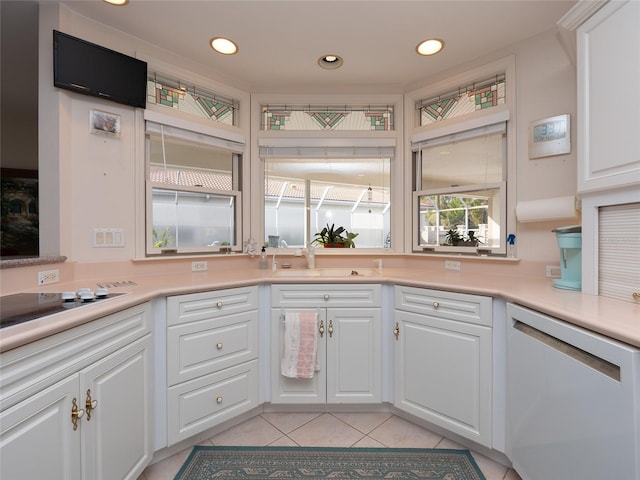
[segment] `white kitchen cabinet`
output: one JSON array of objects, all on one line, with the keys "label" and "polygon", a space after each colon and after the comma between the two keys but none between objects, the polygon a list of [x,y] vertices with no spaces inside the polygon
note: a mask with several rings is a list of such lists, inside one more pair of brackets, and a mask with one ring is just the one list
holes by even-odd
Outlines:
[{"label": "white kitchen cabinet", "polygon": [[62,479],[136,479],[151,460],[152,454],[151,341],[148,305],[141,305],[7,352],[2,353],[2,410],[0,414],[0,477],[4,480],[33,478]]},{"label": "white kitchen cabinet", "polygon": [[492,298],[400,286],[395,286],[395,293],[395,389],[395,407],[485,446],[492,446]]},{"label": "white kitchen cabinet", "polygon": [[[272,403],[354,403],[381,403],[382,385],[382,323],[380,303],[381,291],[380,285],[359,284],[353,285],[272,285],[271,343],[272,347]],[[318,314],[319,331],[318,361],[320,368],[311,379],[295,379],[281,376],[281,351],[284,339],[284,320],[287,310],[297,311],[312,310]]]},{"label": "white kitchen cabinet", "polygon": [[640,134],[640,97],[635,93],[640,81],[640,2],[632,0],[620,1],[616,0],[607,3],[577,29],[578,157],[578,191],[587,192],[636,185],[640,182]]},{"label": "white kitchen cabinet", "polygon": [[167,428],[168,446],[185,439],[258,406],[258,338],[258,287],[252,286],[176,296],[167,298],[167,382],[168,388],[167,411]]}]

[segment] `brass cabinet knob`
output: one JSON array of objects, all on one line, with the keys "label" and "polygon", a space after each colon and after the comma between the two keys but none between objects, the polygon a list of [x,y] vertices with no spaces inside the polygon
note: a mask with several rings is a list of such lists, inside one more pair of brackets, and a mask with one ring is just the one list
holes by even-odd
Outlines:
[{"label": "brass cabinet knob", "polygon": [[324,323],[321,319],[319,326],[319,333],[321,338],[323,337],[325,329],[324,324]]},{"label": "brass cabinet knob", "polygon": [[72,406],[71,415],[73,427],[74,432],[78,427],[78,420],[82,418],[84,415],[85,411],[81,409],[78,408],[77,398],[76,400],[75,396],[72,401]]},{"label": "brass cabinet knob", "polygon": [[216,348],[219,350],[221,350],[223,347],[223,343],[219,342],[216,344]]},{"label": "brass cabinet knob", "polygon": [[399,324],[400,323],[396,322],[394,328],[393,332],[396,339],[397,340],[398,340],[400,331]]},{"label": "brass cabinet knob", "polygon": [[219,301],[216,303],[216,307],[219,309],[223,307],[223,302]]},{"label": "brass cabinet knob", "polygon": [[323,297],[325,301],[328,301],[330,298],[329,294],[324,294],[324,297]]},{"label": "brass cabinet knob", "polygon": [[633,299],[636,300],[640,300],[640,292],[634,292],[632,295]]},{"label": "brass cabinet knob", "polygon": [[331,338],[333,334],[333,324],[332,320],[329,320],[328,331],[330,339]]},{"label": "brass cabinet knob", "polygon": [[216,398],[216,402],[217,404],[221,404],[223,401],[223,397],[219,396],[217,397]]},{"label": "brass cabinet knob", "polygon": [[438,309],[440,305],[439,302],[435,301],[434,300],[433,305],[434,309]]},{"label": "brass cabinet knob", "polygon": [[96,409],[98,403],[97,400],[93,399],[91,395],[91,391],[89,388],[86,393],[85,405],[85,409],[87,414],[87,421],[90,421],[91,417],[91,412]]}]

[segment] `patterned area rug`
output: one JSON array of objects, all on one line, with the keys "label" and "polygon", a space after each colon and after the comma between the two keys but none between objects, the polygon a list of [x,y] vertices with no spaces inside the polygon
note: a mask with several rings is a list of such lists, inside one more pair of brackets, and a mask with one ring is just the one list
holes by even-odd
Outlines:
[{"label": "patterned area rug", "polygon": [[486,480],[468,450],[424,449],[356,448],[265,447],[221,447],[195,446],[189,457],[176,476],[174,480],[249,479],[276,479],[280,480],[299,479],[408,479],[441,480]]}]

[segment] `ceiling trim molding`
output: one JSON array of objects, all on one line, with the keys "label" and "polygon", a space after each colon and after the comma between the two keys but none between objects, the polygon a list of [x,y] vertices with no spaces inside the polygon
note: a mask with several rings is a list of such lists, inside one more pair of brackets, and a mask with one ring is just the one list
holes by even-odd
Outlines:
[{"label": "ceiling trim molding", "polygon": [[564,29],[572,31],[577,29],[581,25],[597,11],[610,1],[608,0],[580,0],[577,4],[568,11],[557,23],[557,25]]}]

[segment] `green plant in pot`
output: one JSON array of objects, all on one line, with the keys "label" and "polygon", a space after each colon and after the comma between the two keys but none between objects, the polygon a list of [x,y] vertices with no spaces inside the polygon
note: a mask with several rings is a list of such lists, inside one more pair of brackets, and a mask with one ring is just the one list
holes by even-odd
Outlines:
[{"label": "green plant in pot", "polygon": [[358,233],[349,232],[342,226],[336,228],[334,223],[330,227],[328,223],[321,231],[315,234],[315,239],[311,242],[314,244],[322,245],[326,248],[354,248],[355,244],[353,240],[358,236]]},{"label": "green plant in pot", "polygon": [[466,238],[462,235],[455,229],[449,229],[446,234],[446,245],[457,246],[478,246],[480,242],[479,238],[476,236],[474,231],[469,231]]},{"label": "green plant in pot", "polygon": [[462,237],[459,232],[455,229],[449,229],[446,234],[445,238],[446,240],[446,244],[449,245],[456,246],[461,240],[462,242]]}]

